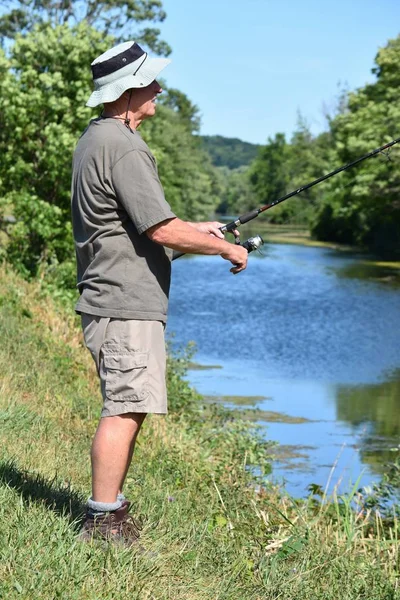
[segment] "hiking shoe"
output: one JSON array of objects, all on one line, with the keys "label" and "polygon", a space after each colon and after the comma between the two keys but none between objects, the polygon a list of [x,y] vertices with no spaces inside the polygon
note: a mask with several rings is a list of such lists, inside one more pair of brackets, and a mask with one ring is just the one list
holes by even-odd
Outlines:
[{"label": "hiking shoe", "polygon": [[121,507],[115,511],[106,513],[102,515],[94,516],[88,511],[79,535],[80,541],[86,541],[99,540],[116,543],[125,547],[130,547],[138,542],[140,535],[140,526],[129,513],[130,502],[124,501]]}]

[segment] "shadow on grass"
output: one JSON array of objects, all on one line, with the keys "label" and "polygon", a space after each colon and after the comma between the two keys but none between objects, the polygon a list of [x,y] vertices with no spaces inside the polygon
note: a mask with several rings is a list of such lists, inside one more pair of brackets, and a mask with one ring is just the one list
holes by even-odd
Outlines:
[{"label": "shadow on grass", "polygon": [[77,528],[80,526],[84,511],[84,500],[80,494],[71,490],[69,486],[64,484],[56,479],[47,479],[41,475],[19,469],[13,460],[0,462],[0,485],[5,485],[18,491],[26,503],[32,502],[43,505],[50,510],[67,517]]}]

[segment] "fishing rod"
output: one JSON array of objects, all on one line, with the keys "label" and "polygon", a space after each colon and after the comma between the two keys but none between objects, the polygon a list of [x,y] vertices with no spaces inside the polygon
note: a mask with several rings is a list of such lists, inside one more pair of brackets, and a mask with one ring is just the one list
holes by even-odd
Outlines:
[{"label": "fishing rod", "polygon": [[240,216],[235,220],[220,228],[223,233],[227,232],[231,232],[239,226],[239,225],[244,224],[255,218],[261,213],[294,196],[328,179],[341,172],[346,170],[367,159],[381,153],[388,157],[388,153],[383,152],[400,142],[400,137],[380,147],[375,149],[359,158],[345,165],[338,168],[331,172],[316,179],[310,183],[299,188],[281,197],[276,200],[257,209],[251,211]]},{"label": "fishing rod", "polygon": [[[238,227],[254,219],[260,214],[286,200],[301,193],[341,172],[346,170],[367,159],[381,153],[389,159],[388,149],[400,142],[400,137],[384,145],[375,149],[355,160],[342,166],[287,194],[270,203],[248,212],[220,228],[222,233],[233,232]],[[259,234],[244,241],[241,245],[247,249],[249,253],[261,247],[265,243]],[[172,260],[174,260],[185,253],[175,252]],[[235,244],[240,244],[240,238],[234,234],[235,240]]]}]

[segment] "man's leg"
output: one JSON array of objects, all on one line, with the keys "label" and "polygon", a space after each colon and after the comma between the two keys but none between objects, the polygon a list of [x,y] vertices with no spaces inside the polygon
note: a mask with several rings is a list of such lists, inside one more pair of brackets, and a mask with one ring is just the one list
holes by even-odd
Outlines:
[{"label": "man's leg", "polygon": [[110,417],[102,417],[93,440],[91,451],[92,471],[92,501],[106,503],[115,503],[118,494],[122,489],[132,458],[135,442],[146,413],[129,413]]},{"label": "man's leg", "polygon": [[93,440],[91,453],[92,465],[92,496],[88,499],[86,517],[79,536],[82,541],[98,538],[109,539],[129,546],[139,538],[139,527],[129,513],[130,503],[120,494],[131,462],[136,439],[147,413],[165,414],[167,410],[166,383],[165,376],[166,361],[163,323],[158,321],[144,321],[97,317],[82,314],[82,323],[86,345],[94,358],[100,379],[103,402],[102,416]]}]

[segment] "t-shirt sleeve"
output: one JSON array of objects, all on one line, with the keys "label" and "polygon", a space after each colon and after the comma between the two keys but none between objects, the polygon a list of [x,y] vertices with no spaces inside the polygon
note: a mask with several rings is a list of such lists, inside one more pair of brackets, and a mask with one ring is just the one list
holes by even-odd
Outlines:
[{"label": "t-shirt sleeve", "polygon": [[144,232],[151,227],[163,221],[176,216],[165,199],[164,192],[157,171],[156,166],[152,159],[146,152],[138,150],[132,150],[119,159],[112,169],[112,182],[118,200],[126,211],[129,217],[135,226],[139,234]]}]

